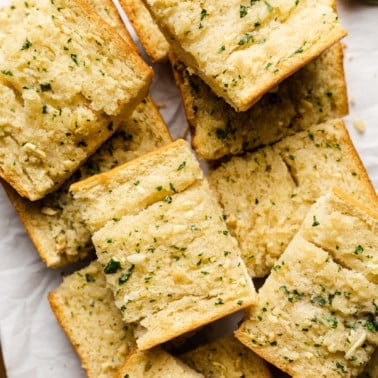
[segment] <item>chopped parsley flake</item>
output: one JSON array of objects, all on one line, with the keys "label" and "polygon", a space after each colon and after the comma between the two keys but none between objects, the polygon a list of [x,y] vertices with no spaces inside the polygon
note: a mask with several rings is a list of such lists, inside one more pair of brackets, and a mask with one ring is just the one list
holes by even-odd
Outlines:
[{"label": "chopped parsley flake", "polygon": [[26,39],[23,44],[21,48],[21,50],[25,50],[29,48],[32,44],[28,39]]},{"label": "chopped parsley flake", "polygon": [[108,263],[104,269],[104,273],[107,274],[112,274],[116,272],[121,268],[121,264],[120,261],[116,260],[113,258],[111,258]]},{"label": "chopped parsley flake", "polygon": [[121,275],[119,279],[119,283],[120,285],[125,283],[126,282],[127,282],[131,275],[134,269],[135,265],[131,265],[129,269]]},{"label": "chopped parsley flake", "polygon": [[86,272],[85,277],[87,282],[95,282],[95,280],[93,276],[91,274],[87,273]]}]

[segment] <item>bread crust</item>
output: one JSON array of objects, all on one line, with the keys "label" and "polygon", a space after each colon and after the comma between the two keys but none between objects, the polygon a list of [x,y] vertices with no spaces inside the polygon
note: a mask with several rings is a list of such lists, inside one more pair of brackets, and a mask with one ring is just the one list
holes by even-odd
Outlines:
[{"label": "bread crust", "polygon": [[135,31],[146,53],[153,63],[164,62],[168,60],[169,44],[152,18],[149,12],[141,0],[120,0],[119,2],[122,8],[125,12]]}]

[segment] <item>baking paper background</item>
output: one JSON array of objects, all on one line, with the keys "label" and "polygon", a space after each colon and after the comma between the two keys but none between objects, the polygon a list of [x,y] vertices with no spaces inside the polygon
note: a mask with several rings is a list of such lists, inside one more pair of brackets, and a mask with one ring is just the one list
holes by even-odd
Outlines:
[{"label": "baking paper background", "polygon": [[[67,273],[70,269],[60,270],[47,269],[41,261],[1,187],[0,190],[0,339],[8,378],[76,378],[85,377],[78,358],[56,321],[50,309],[47,298],[47,293],[57,287],[62,279],[62,274]],[[350,107],[350,114],[345,118],[351,137],[376,189],[378,189],[378,7],[358,0],[338,0],[338,9],[341,23],[348,30],[348,36],[343,40],[346,46],[345,55],[345,67]],[[155,77],[150,93],[161,108],[161,112],[171,130],[173,137],[181,136],[185,133],[186,123],[181,105],[180,96],[174,84],[168,64],[154,65]],[[355,121],[363,121],[366,127],[365,133],[359,133],[354,126]],[[6,0],[0,0],[0,5],[6,4]]]}]

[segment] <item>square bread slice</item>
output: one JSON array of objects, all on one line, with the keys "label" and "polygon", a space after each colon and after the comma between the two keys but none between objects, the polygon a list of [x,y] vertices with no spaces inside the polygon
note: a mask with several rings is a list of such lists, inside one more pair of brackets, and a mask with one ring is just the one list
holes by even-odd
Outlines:
[{"label": "square bread slice", "polygon": [[209,85],[215,94],[223,98],[237,111],[246,111],[266,93],[347,34],[339,24],[334,0],[303,0],[299,1],[273,0],[266,1],[216,0],[197,1],[143,0],[154,19],[170,44],[172,50],[183,63],[189,67]]},{"label": "square bread slice", "polygon": [[253,352],[232,335],[227,335],[203,345],[201,345],[183,354],[178,357],[188,365],[208,378],[216,378],[220,377],[235,378],[269,378],[273,377],[266,361],[261,358]]},{"label": "square bread slice", "polygon": [[117,128],[121,119],[129,115],[146,95],[152,79],[152,71],[135,51],[82,0],[25,2],[18,0],[0,10],[0,98],[5,105],[0,110],[0,176],[12,185],[21,196],[36,200],[57,189]]},{"label": "square bread slice", "polygon": [[88,266],[65,277],[60,286],[49,294],[48,298],[52,309],[57,319],[78,355],[88,378],[113,378],[117,372],[123,365],[127,356],[135,349],[135,340],[131,326],[127,326],[123,321],[121,312],[115,305],[112,291],[106,287],[105,275],[102,266],[96,260]]},{"label": "square bread slice", "polygon": [[113,290],[117,307],[121,309],[125,322],[136,325],[135,335],[138,347],[142,350],[150,348],[251,305],[255,296],[254,287],[242,261],[236,240],[228,232],[216,197],[203,177],[199,164],[186,141],[179,140],[113,170],[74,184],[71,189],[75,199],[80,202],[84,220],[89,222],[91,231],[97,230],[92,237],[98,258],[104,269],[109,287]]},{"label": "square bread slice", "polygon": [[79,206],[69,193],[69,188],[74,182],[101,172],[107,171],[171,142],[171,137],[165,123],[151,98],[147,97],[137,107],[129,118],[121,122],[119,127],[112,137],[104,143],[74,175],[56,191],[37,201],[31,201],[22,197],[7,183],[1,182],[8,196],[18,213],[38,253],[48,267],[61,267],[85,258],[94,251],[90,233],[80,214]]},{"label": "square bread slice", "polygon": [[149,12],[145,6],[142,0],[119,0],[119,4],[126,14],[140,41],[146,53],[153,63],[168,61],[169,44],[168,42],[152,18]]},{"label": "square bread slice", "polygon": [[277,143],[240,156],[234,156],[209,172],[208,177],[211,186],[218,194],[230,232],[238,241],[245,262],[251,275],[257,277],[266,276],[297,231],[310,206],[333,186],[338,186],[361,202],[377,206],[377,194],[354,147],[342,120],[332,120],[322,124],[312,126],[306,130],[287,137]]},{"label": "square bread slice", "polygon": [[[278,261],[264,284],[259,291],[257,304],[251,307],[245,319],[236,333],[238,339],[258,354],[292,376],[302,378],[325,377],[358,377],[371,357],[378,343],[377,311],[378,307],[377,293],[378,289],[377,283],[367,279],[366,272],[369,266],[352,268],[345,256],[353,254],[355,260],[359,260],[362,254],[367,253],[376,259],[378,252],[378,214],[364,208],[339,190],[328,193],[310,208],[300,229]],[[321,233],[327,234],[322,238],[307,237],[318,227],[322,227]],[[322,222],[332,224],[336,213],[339,220],[335,228],[327,228],[322,226]],[[369,260],[363,259],[362,265]],[[359,226],[355,231],[354,225]]]},{"label": "square bread slice", "polygon": [[156,347],[152,349],[143,351],[136,350],[128,357],[125,364],[118,372],[115,378],[155,378],[159,377],[176,378],[204,378],[205,376],[197,372],[185,364],[180,360],[159,347]]},{"label": "square bread slice", "polygon": [[275,89],[264,95],[261,100],[245,112],[237,112],[223,100],[216,96],[204,82],[170,54],[171,61],[176,82],[182,96],[186,117],[190,126],[193,147],[200,159],[213,160],[218,159],[226,155],[235,155],[266,145],[276,142],[285,137],[327,120],[344,116],[348,113],[348,102],[343,63],[343,47],[341,43],[337,43],[308,64],[285,80]]}]

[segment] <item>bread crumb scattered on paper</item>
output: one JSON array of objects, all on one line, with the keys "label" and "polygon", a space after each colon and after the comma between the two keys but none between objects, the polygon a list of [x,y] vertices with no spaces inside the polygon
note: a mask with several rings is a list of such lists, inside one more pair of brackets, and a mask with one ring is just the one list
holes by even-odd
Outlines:
[{"label": "bread crumb scattered on paper", "polygon": [[366,125],[364,121],[358,119],[353,121],[353,125],[355,128],[360,134],[364,133],[366,129]]}]

